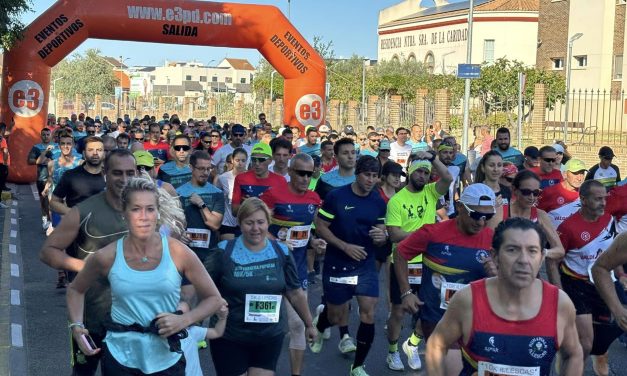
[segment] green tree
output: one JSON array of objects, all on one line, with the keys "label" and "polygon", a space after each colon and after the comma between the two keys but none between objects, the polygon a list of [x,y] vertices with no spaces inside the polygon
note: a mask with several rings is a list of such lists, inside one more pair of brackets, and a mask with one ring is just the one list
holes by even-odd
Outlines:
[{"label": "green tree", "polygon": [[20,39],[25,26],[19,21],[19,16],[25,12],[32,11],[31,4],[31,0],[2,0],[0,3],[0,47],[6,51],[14,44],[16,40]]},{"label": "green tree", "polygon": [[69,58],[62,61],[52,69],[52,79],[61,78],[55,85],[55,89],[57,93],[63,93],[66,98],[71,98],[78,94],[82,95],[82,100],[83,110],[87,112],[89,108],[94,104],[96,95],[110,95],[114,94],[115,86],[119,86],[119,80],[114,74],[112,66],[102,58],[99,50],[95,49],[88,49],[84,55],[78,53],[74,54]]}]

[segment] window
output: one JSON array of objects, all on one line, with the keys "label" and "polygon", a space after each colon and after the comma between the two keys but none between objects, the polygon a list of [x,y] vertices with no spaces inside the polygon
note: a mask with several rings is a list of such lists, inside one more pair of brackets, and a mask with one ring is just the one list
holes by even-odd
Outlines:
[{"label": "window", "polygon": [[552,69],[559,70],[563,69],[564,67],[564,59],[562,58],[551,58],[552,62]]},{"label": "window", "polygon": [[623,63],[623,55],[616,55],[614,56],[613,67],[613,71],[612,76],[613,74],[613,79],[618,79],[616,80],[622,79]]},{"label": "window", "polygon": [[587,55],[582,55],[578,56],[574,56],[575,61],[576,63],[576,67],[582,68],[587,66]]},{"label": "window", "polygon": [[434,72],[435,63],[435,59],[433,54],[430,50],[426,55],[424,60],[424,64],[428,72],[431,74]]},{"label": "window", "polygon": [[627,0],[616,0],[616,4],[619,5],[623,5],[627,4]]},{"label": "window", "polygon": [[241,84],[246,84],[246,78],[241,78],[240,81]]},{"label": "window", "polygon": [[484,40],[484,46],[483,61],[489,63],[493,63],[494,61],[494,56],[495,40],[491,39],[488,39]]},{"label": "window", "polygon": [[218,77],[217,76],[213,76],[212,78],[212,82],[218,82]]},{"label": "window", "polygon": [[186,75],[186,81],[191,81],[192,80],[192,76],[190,75]]},{"label": "window", "polygon": [[412,63],[416,63],[416,57],[414,53],[412,53],[414,52],[410,53],[408,58],[407,61]]},{"label": "window", "polygon": [[226,83],[232,83],[232,77],[226,77],[225,80]]},{"label": "window", "polygon": [[205,76],[200,76],[200,82],[207,82],[207,77]]}]

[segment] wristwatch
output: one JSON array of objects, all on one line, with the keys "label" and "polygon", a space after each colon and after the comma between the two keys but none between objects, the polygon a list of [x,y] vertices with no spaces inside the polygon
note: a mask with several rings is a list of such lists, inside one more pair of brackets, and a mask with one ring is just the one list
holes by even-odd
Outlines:
[{"label": "wristwatch", "polygon": [[200,207],[201,210],[207,208],[207,206],[204,202]]},{"label": "wristwatch", "polygon": [[432,157],[428,159],[430,161],[428,162],[433,162],[435,160],[436,156],[436,154],[434,153],[429,153],[432,154]]}]

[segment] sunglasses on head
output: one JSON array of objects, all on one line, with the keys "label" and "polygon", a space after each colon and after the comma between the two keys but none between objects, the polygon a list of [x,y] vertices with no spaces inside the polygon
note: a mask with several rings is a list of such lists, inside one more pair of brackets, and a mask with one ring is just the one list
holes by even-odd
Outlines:
[{"label": "sunglasses on head", "polygon": [[494,213],[485,213],[479,212],[470,208],[464,203],[462,201],[462,204],[468,213],[468,214],[473,220],[477,221],[486,220],[484,221],[489,221],[496,214]]},{"label": "sunglasses on head", "polygon": [[534,190],[522,188],[523,189],[519,189],[520,193],[524,196],[529,196],[533,194],[535,197],[539,197],[542,192],[542,190],[540,189],[536,189]]},{"label": "sunglasses on head", "polygon": [[301,170],[294,170],[294,171],[298,176],[305,177],[312,177],[313,173],[313,171]]},{"label": "sunglasses on head", "polygon": [[174,145],[173,148],[176,151],[188,151],[192,148],[188,145]]},{"label": "sunglasses on head", "polygon": [[543,158],[543,162],[544,161],[548,163],[555,163],[556,161],[556,159],[554,158]]},{"label": "sunglasses on head", "polygon": [[265,162],[270,159],[266,157],[251,157],[251,163],[263,163]]}]

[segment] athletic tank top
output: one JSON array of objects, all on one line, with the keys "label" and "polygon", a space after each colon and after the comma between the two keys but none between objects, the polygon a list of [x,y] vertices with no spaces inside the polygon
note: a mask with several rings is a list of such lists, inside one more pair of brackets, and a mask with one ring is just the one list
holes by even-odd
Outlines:
[{"label": "athletic tank top", "polygon": [[[538,222],[538,209],[534,206],[535,207],[531,207],[530,218],[526,218],[533,222]],[[503,221],[504,221],[511,217],[510,208],[510,204],[505,204],[507,205],[503,205]]]},{"label": "athletic tank top", "polygon": [[[80,226],[77,236],[71,246],[66,250],[69,256],[82,259],[120,238],[128,232],[126,223],[122,217],[122,213],[114,210],[106,201],[105,192],[101,192],[76,205],[80,214]],[[85,295],[84,323],[90,332],[105,335],[105,330],[102,325],[109,316],[111,301],[109,283],[106,278],[101,278],[95,282]],[[67,272],[71,281],[77,273]]]},{"label": "athletic tank top", "polygon": [[[139,324],[144,327],[148,327],[150,323],[159,313],[175,311],[180,298],[181,277],[171,257],[167,237],[161,236],[162,248],[161,261],[154,270],[141,271],[133,269],[127,264],[124,255],[123,237],[117,241],[115,260],[109,272],[108,277],[111,287],[112,304],[111,309],[111,318],[113,322],[125,325]],[[107,332],[106,341],[108,350],[119,363],[127,367],[140,369],[143,373],[148,374],[164,370],[175,364],[180,359],[181,354],[169,351],[168,341],[155,334],[130,331],[126,332]]]},{"label": "athletic tank top", "polygon": [[60,165],[59,160],[60,162],[60,158],[55,159],[53,163],[54,168],[53,173],[52,179],[55,186],[58,185],[64,172],[68,170],[72,169],[78,166],[80,161],[81,161],[81,158],[75,156],[73,162],[69,165],[64,166]]},{"label": "athletic tank top", "polygon": [[550,375],[552,362],[558,349],[557,332],[558,288],[542,280],[542,301],[538,314],[532,319],[516,321],[507,320],[496,315],[490,305],[486,289],[486,279],[471,282],[473,320],[470,336],[468,343],[462,346],[462,353],[463,369],[460,375],[517,375],[546,376]]}]

